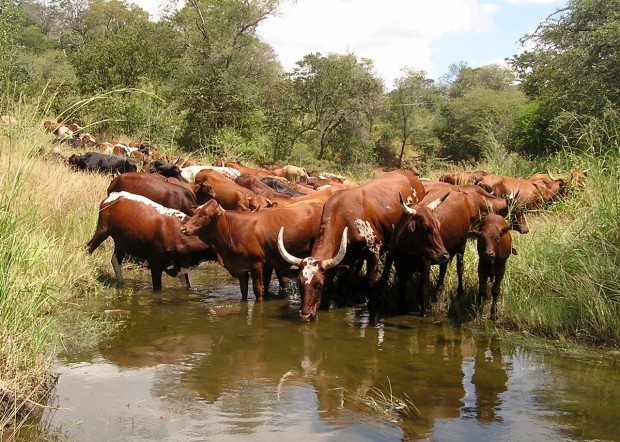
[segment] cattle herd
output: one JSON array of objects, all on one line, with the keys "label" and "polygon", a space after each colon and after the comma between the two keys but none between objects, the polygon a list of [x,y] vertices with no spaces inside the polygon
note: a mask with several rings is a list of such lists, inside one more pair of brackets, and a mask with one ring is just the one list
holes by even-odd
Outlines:
[{"label": "cattle herd", "polygon": [[[362,290],[373,309],[379,309],[386,284],[394,267],[398,297],[403,310],[407,310],[407,283],[417,271],[421,276],[415,308],[425,316],[430,306],[429,286],[431,265],[440,265],[437,288],[443,283],[449,263],[455,255],[458,280],[457,296],[463,293],[463,257],[468,238],[476,239],[478,254],[478,307],[486,298],[488,280],[492,281],[491,319],[497,318],[497,303],[507,260],[516,251],[512,248],[510,230],[528,234],[525,212],[542,207],[582,186],[587,172],[579,170],[558,177],[548,173],[522,178],[494,175],[481,171],[456,173],[442,176],[436,181],[422,179],[410,171],[393,170],[359,185],[333,174],[314,174],[293,165],[258,169],[220,160],[210,165],[165,158],[151,144],[137,143],[133,146],[98,142],[78,126],[48,121],[44,126],[62,140],[79,140],[85,146],[98,146],[97,150],[68,158],[68,164],[76,169],[108,173],[114,176],[101,203],[95,233],[87,245],[90,254],[110,236],[114,242],[112,264],[119,285],[123,284],[122,263],[127,254],[145,260],[151,273],[153,290],[162,290],[162,273],[178,276],[185,287],[190,288],[188,271],[204,261],[216,261],[239,281],[242,300],[247,300],[250,276],[256,301],[261,302],[267,294],[273,271],[279,279],[281,291],[290,279],[297,280],[301,293],[300,319],[307,321],[313,320],[329,292],[346,293],[352,280],[362,281]],[[140,151],[143,171],[139,171],[135,153]]]}]

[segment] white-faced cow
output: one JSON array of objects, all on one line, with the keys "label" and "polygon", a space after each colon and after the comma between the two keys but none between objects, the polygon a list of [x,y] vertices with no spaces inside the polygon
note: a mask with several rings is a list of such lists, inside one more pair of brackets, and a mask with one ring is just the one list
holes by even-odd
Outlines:
[{"label": "white-faced cow", "polygon": [[[356,188],[341,190],[333,194],[326,202],[321,218],[320,230],[309,257],[303,258],[290,253],[282,243],[279,248],[281,254],[290,264],[299,266],[299,279],[302,289],[302,305],[300,313],[301,320],[311,320],[315,318],[323,297],[326,283],[333,275],[333,268],[340,264],[345,265],[352,269],[359,260],[366,260],[367,268],[366,276],[367,288],[372,289],[378,279],[377,266],[382,253],[389,242],[395,226],[401,217],[403,212],[399,201],[399,193],[409,202],[419,202],[424,196],[425,192],[421,182],[409,171],[397,170],[385,174]],[[288,234],[285,227],[284,238]]]}]

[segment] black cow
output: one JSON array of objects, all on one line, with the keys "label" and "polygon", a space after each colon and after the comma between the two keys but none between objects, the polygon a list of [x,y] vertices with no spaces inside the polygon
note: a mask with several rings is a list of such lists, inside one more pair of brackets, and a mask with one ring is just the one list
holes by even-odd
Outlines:
[{"label": "black cow", "polygon": [[136,172],[138,168],[136,163],[126,158],[98,153],[99,152],[88,152],[82,155],[72,154],[67,161],[70,166],[77,170],[92,171],[104,173],[119,174],[130,172]]},{"label": "black cow", "polygon": [[272,177],[264,177],[260,180],[266,184],[273,189],[278,192],[287,194],[293,197],[304,196],[304,194],[297,191],[292,188],[282,181],[276,178]]},{"label": "black cow", "polygon": [[171,164],[167,164],[160,160],[154,160],[149,163],[149,171],[153,173],[157,173],[164,176],[168,178],[176,178],[183,182],[187,182],[187,180],[182,176],[180,168],[178,166]]}]

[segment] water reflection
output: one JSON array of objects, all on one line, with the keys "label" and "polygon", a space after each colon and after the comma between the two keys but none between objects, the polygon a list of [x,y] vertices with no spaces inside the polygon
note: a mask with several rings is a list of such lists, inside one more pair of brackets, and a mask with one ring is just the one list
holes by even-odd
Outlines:
[{"label": "water reflection", "polygon": [[[58,388],[59,411],[49,415],[50,428],[65,435],[68,440],[228,440],[244,435],[256,440],[271,440],[275,437],[317,441],[341,438],[348,440],[486,440],[500,438],[523,440],[558,439],[570,437],[614,440],[616,433],[595,424],[611,425],[618,416],[618,371],[601,366],[596,373],[560,358],[552,364],[543,356],[512,348],[508,349],[497,339],[480,337],[444,323],[412,316],[395,317],[376,325],[369,323],[365,309],[338,309],[323,313],[318,321],[308,324],[299,323],[297,300],[271,300],[262,304],[240,303],[236,281],[212,272],[203,281],[192,274],[195,283],[202,284],[200,292],[188,295],[181,287],[158,295],[141,288],[123,292],[112,304],[101,308],[129,311],[118,334],[89,353],[66,356]],[[395,404],[383,398],[407,399],[413,402],[420,415],[402,415],[389,409]],[[588,387],[604,393],[599,406],[589,406]],[[596,415],[584,420],[579,413],[596,409]],[[371,407],[368,398],[374,398],[383,407]],[[579,386],[564,381],[579,376]],[[593,375],[606,381],[592,383]]]},{"label": "water reflection", "polygon": [[477,419],[483,423],[489,423],[493,421],[501,422],[502,418],[495,413],[501,408],[501,403],[500,394],[507,390],[508,374],[503,362],[499,339],[495,338],[486,339],[478,338],[476,346],[476,352],[474,366],[474,373],[472,377],[471,382],[475,387],[476,404],[475,411]]}]

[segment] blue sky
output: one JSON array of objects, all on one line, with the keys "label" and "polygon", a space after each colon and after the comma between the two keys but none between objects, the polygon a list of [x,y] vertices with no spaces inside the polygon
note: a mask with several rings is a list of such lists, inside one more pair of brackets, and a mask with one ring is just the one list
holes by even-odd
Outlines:
[{"label": "blue sky", "polygon": [[[373,60],[376,73],[384,79],[386,87],[391,88],[395,78],[401,76],[404,67],[425,71],[430,78],[437,79],[447,72],[450,64],[464,62],[473,67],[498,62],[521,51],[518,40],[527,33],[533,31],[539,23],[556,10],[566,6],[568,0],[334,0],[284,0],[278,16],[267,19],[259,26],[259,35],[272,46],[285,70],[289,71],[308,53],[350,53]],[[127,0],[139,5],[156,17],[161,0]]]}]

